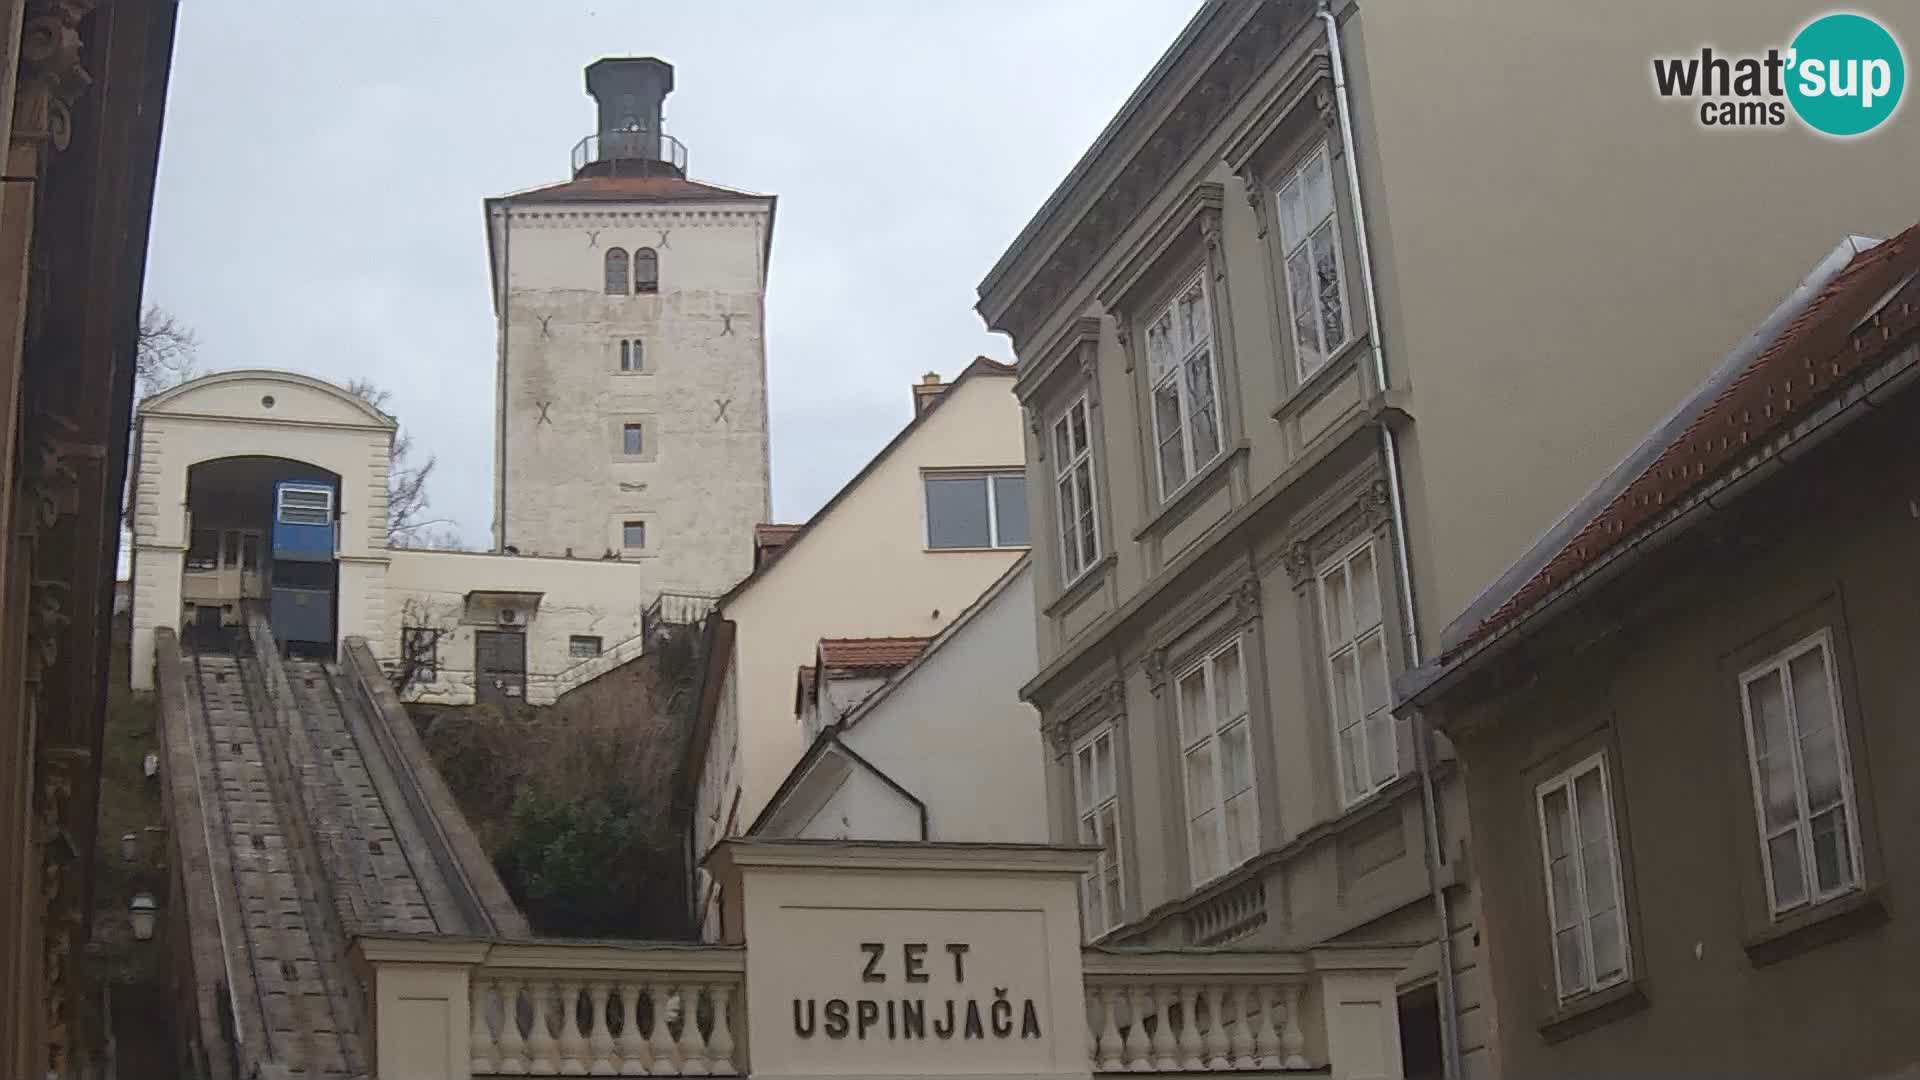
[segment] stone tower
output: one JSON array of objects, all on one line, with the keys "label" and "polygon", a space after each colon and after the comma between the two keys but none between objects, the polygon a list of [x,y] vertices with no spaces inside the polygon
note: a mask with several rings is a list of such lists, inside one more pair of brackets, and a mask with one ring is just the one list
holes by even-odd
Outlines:
[{"label": "stone tower", "polygon": [[751,570],[753,526],[770,517],[768,424],[763,314],[775,198],[687,179],[687,149],[662,128],[662,102],[673,87],[673,67],[657,58],[600,60],[586,69],[587,90],[597,103],[597,129],[573,146],[570,180],[485,201],[498,339],[494,546],[524,554],[653,561],[657,589],[712,593],[726,589]]}]

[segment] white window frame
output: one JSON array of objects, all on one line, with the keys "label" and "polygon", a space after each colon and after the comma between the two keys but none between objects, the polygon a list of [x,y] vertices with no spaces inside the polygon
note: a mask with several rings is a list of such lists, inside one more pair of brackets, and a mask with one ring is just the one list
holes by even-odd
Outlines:
[{"label": "white window frame", "polygon": [[[334,519],[333,492],[330,488],[318,486],[296,486],[290,485],[279,488],[276,496],[275,523],[304,526],[331,525]],[[320,506],[295,506],[296,512],[307,513],[317,510],[324,514],[325,521],[287,520],[285,516],[289,494],[321,496]]]},{"label": "white window frame", "polygon": [[[1179,745],[1177,766],[1181,779],[1190,880],[1196,886],[1215,880],[1236,869],[1260,850],[1260,836],[1257,755],[1252,741],[1252,694],[1242,641],[1238,634],[1180,670],[1172,681]],[[1219,699],[1215,682],[1218,658],[1234,652],[1240,669],[1243,711],[1234,717],[1210,716],[1203,729],[1190,738],[1181,685],[1196,672],[1204,672],[1204,700],[1210,713],[1216,708]],[[1249,810],[1254,829],[1246,853],[1236,862],[1231,853],[1227,812],[1228,803],[1241,792],[1228,792],[1223,737],[1237,727],[1244,727],[1246,733]],[[1196,808],[1188,779],[1187,759],[1193,752],[1211,743],[1214,805]],[[1193,825],[1206,813],[1216,814],[1217,868],[1210,868],[1198,855]]]},{"label": "white window frame", "polygon": [[[1086,940],[1095,940],[1123,924],[1128,900],[1124,846],[1125,832],[1119,787],[1119,742],[1116,727],[1110,723],[1092,729],[1073,743],[1070,766],[1078,842],[1101,847],[1091,871],[1082,877],[1082,917]],[[1098,762],[1097,745],[1106,743],[1106,761],[1110,772],[1101,785],[1095,776],[1094,790],[1088,791],[1086,781]],[[1110,870],[1117,881],[1117,895],[1110,906],[1103,886]],[[1113,822],[1113,835],[1109,841],[1101,823],[1110,809]],[[1111,863],[1106,855],[1109,848],[1115,853]],[[1089,763],[1082,769],[1083,753]],[[1095,901],[1100,909],[1096,917]]]},{"label": "white window frame", "polygon": [[[1054,486],[1057,532],[1062,554],[1061,578],[1064,586],[1076,582],[1101,560],[1103,539],[1099,519],[1099,496],[1093,450],[1093,431],[1089,396],[1083,392],[1057,416],[1049,429],[1052,442],[1049,451],[1055,457]],[[1074,446],[1072,418],[1077,410],[1081,415],[1085,441]],[[1083,523],[1091,536],[1093,551],[1088,555],[1083,549]],[[1083,506],[1078,478],[1084,472],[1086,499]]]},{"label": "white window frame", "polygon": [[[1535,811],[1541,846],[1543,882],[1547,903],[1548,948],[1554,968],[1554,983],[1557,999],[1564,1002],[1628,981],[1632,976],[1632,952],[1620,865],[1618,833],[1612,801],[1611,781],[1604,751],[1597,752],[1535,787]],[[1588,888],[1584,855],[1585,839],[1581,836],[1576,780],[1595,770],[1599,775],[1613,885],[1611,900],[1619,924],[1620,972],[1601,980],[1597,975],[1592,928],[1595,914]],[[1547,797],[1558,790],[1565,790],[1572,838],[1570,853],[1581,910],[1577,913],[1586,979],[1584,986],[1569,988],[1561,968],[1556,936],[1561,914],[1555,904],[1552,877],[1552,857],[1546,810]]]},{"label": "white window frame", "polygon": [[[1336,773],[1343,806],[1352,806],[1384,788],[1404,772],[1399,750],[1398,723],[1392,713],[1392,659],[1385,625],[1389,582],[1383,573],[1381,547],[1369,533],[1320,564],[1315,576],[1322,634],[1324,672],[1327,680],[1328,704],[1336,758]],[[1343,575],[1349,613],[1352,609],[1352,564],[1363,551],[1368,551],[1372,563],[1376,604],[1376,621],[1364,627],[1356,625],[1348,636],[1333,625],[1333,612],[1328,601],[1328,581],[1337,574]],[[1379,639],[1382,662],[1386,666],[1387,688],[1382,705],[1372,713],[1365,712],[1363,674],[1360,663],[1360,646],[1375,636]],[[1369,749],[1374,726],[1385,725],[1394,747],[1393,769],[1381,777],[1372,776],[1372,761]],[[1360,727],[1362,754],[1359,771],[1365,774],[1365,782],[1356,790],[1349,785],[1344,732],[1355,726]],[[1355,699],[1344,704],[1352,721],[1342,728],[1342,706],[1334,697],[1341,691],[1336,666],[1339,660],[1352,653]]]},{"label": "white window frame", "polygon": [[[1315,149],[1301,158],[1276,189],[1274,197],[1275,231],[1280,240],[1283,300],[1287,310],[1286,338],[1295,358],[1295,371],[1298,381],[1305,382],[1357,336],[1352,319],[1349,280],[1345,269],[1338,200],[1329,143],[1322,141]],[[1313,236],[1330,223],[1336,275],[1338,280],[1342,337],[1338,342],[1325,340],[1325,329],[1318,303],[1319,293],[1316,283],[1307,282],[1308,295],[1315,301],[1312,321],[1318,358],[1310,367],[1299,347],[1296,321],[1299,315],[1294,309],[1294,284],[1291,266],[1293,256],[1303,250],[1307,250],[1309,271],[1312,265],[1311,242]],[[1329,188],[1329,206],[1325,215],[1310,222],[1304,235],[1296,239],[1286,236],[1284,202],[1287,191],[1302,183],[1307,172],[1317,161],[1325,165]]]},{"label": "white window frame", "polygon": [[[1856,891],[1864,886],[1864,863],[1862,855],[1858,809],[1851,767],[1847,720],[1842,705],[1832,633],[1824,627],[1741,673],[1739,683],[1750,782],[1753,794],[1757,836],[1769,913],[1773,920]],[[1819,889],[1812,837],[1812,821],[1798,713],[1794,698],[1790,663],[1815,649],[1821,650],[1827,679],[1829,704],[1839,770],[1841,803],[1848,834],[1849,877],[1843,885],[1823,892]],[[1755,736],[1750,686],[1773,672],[1779,673],[1791,740],[1793,781],[1796,800],[1796,817],[1791,829],[1797,830],[1803,889],[1801,900],[1783,905],[1776,900],[1775,878]]]},{"label": "white window frame", "polygon": [[[1148,381],[1146,406],[1152,437],[1149,447],[1150,465],[1163,503],[1190,485],[1208,464],[1218,459],[1226,449],[1219,356],[1212,291],[1204,264],[1188,276],[1147,323],[1144,367]],[[1171,369],[1155,378],[1152,353],[1152,328],[1165,317],[1173,330],[1179,329],[1178,302],[1198,285],[1205,310],[1205,338],[1191,342],[1173,342],[1174,354]],[[1190,399],[1191,385],[1186,372],[1204,348],[1207,359],[1212,396],[1210,408],[1218,446],[1204,459],[1198,458],[1193,447],[1193,405]],[[1179,482],[1169,487],[1160,454],[1163,439],[1155,394],[1169,381],[1174,382],[1180,422],[1178,434],[1184,473]]]},{"label": "white window frame", "polygon": [[[1003,543],[1000,537],[995,478],[1019,476],[1025,481],[1025,471],[1022,467],[1001,469],[947,470],[926,470],[922,472],[923,537],[927,550],[937,552],[956,551],[1023,550],[1031,547],[1032,531],[1031,515],[1028,524],[1029,537],[1026,543]],[[964,480],[979,479],[985,483],[988,521],[988,544],[984,547],[936,546],[931,535],[932,523],[927,484],[932,480]]]}]

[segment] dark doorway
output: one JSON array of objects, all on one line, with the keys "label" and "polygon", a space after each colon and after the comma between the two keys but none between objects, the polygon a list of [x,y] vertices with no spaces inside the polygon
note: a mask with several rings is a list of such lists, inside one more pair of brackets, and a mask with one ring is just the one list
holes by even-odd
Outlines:
[{"label": "dark doorway", "polygon": [[1440,1012],[1436,984],[1428,984],[1407,991],[1398,996],[1398,1010],[1405,1080],[1440,1080],[1444,1075]]},{"label": "dark doorway", "polygon": [[525,635],[519,631],[481,630],[475,632],[476,704],[505,704],[524,700],[526,665]]}]

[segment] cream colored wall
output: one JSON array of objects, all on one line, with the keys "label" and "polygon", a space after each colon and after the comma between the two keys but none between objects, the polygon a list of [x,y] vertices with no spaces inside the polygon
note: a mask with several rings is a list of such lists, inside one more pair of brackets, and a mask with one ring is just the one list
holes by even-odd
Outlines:
[{"label": "cream colored wall", "polygon": [[527,701],[532,704],[551,704],[566,673],[584,662],[568,655],[571,635],[598,635],[609,652],[638,637],[641,631],[641,614],[652,595],[649,566],[640,563],[598,560],[572,560],[462,552],[395,549],[389,558],[383,646],[373,648],[382,665],[399,666],[402,627],[416,626],[440,629],[436,679],[410,687],[407,699],[440,704],[471,704],[474,698],[474,630],[497,626],[470,621],[466,616],[466,593],[475,590],[540,592],[544,594],[532,615],[520,623],[527,640]]},{"label": "cream colored wall", "polygon": [[[506,342],[497,467],[505,472],[503,545],[527,554],[597,558],[609,550],[650,564],[659,587],[713,594],[730,587],[751,570],[752,526],[770,518],[769,455],[763,316],[766,241],[772,215],[765,200],[744,196],[739,202],[526,204],[491,210],[496,258],[502,259],[508,284],[500,326]],[[606,295],[603,256],[611,248],[657,248],[661,290],[655,295]],[[622,337],[644,341],[643,371],[622,373],[617,344]],[[646,549],[621,553],[620,521],[646,522]],[[646,451],[635,459],[621,453],[621,428],[626,422],[641,423]]]},{"label": "cream colored wall", "polygon": [[736,623],[740,822],[750,823],[805,748],[792,706],[795,671],[811,660],[820,638],[887,635],[932,636],[962,612],[1019,557],[1021,551],[930,551],[926,547],[922,469],[930,467],[1021,467],[1021,415],[1007,376],[981,374],[961,382],[919,428],[836,507],[782,553],[770,570],[723,606],[725,616]]},{"label": "cream colored wall", "polygon": [[133,553],[132,686],[143,690],[152,688],[155,628],[180,628],[181,575],[188,538],[187,479],[192,465],[221,458],[259,456],[298,460],[337,473],[340,484],[338,638],[363,634],[377,650],[385,632],[385,606],[387,475],[394,422],[321,380],[286,372],[234,371],[207,376],[152,398],[136,411],[134,479],[130,510]]},{"label": "cream colored wall", "polygon": [[[1406,447],[1423,624],[1429,640],[1680,400],[1849,232],[1887,237],[1920,219],[1920,117],[1911,80],[1901,113],[1868,137],[1842,142],[1797,127],[1719,132],[1700,128],[1694,105],[1657,98],[1650,74],[1651,57],[1696,55],[1704,43],[1724,55],[1782,47],[1819,9],[1800,0],[1745,0],[1737,4],[1629,4],[1601,19],[1581,0],[1435,5],[1419,0],[1368,0],[1346,25],[1390,363],[1413,389],[1414,426]],[[1912,49],[1920,39],[1920,7],[1882,3],[1871,12]]]}]

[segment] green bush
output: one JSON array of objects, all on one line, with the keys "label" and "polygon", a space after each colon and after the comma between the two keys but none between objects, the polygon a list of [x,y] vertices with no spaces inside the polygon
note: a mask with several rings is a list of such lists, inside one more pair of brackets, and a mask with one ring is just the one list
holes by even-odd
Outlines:
[{"label": "green bush", "polygon": [[521,787],[513,802],[506,836],[495,859],[503,881],[537,933],[589,938],[643,938],[657,936],[677,922],[672,912],[658,910],[664,898],[659,877],[674,866],[664,849],[662,822],[625,788],[609,787],[592,793],[556,792],[536,783]]}]

